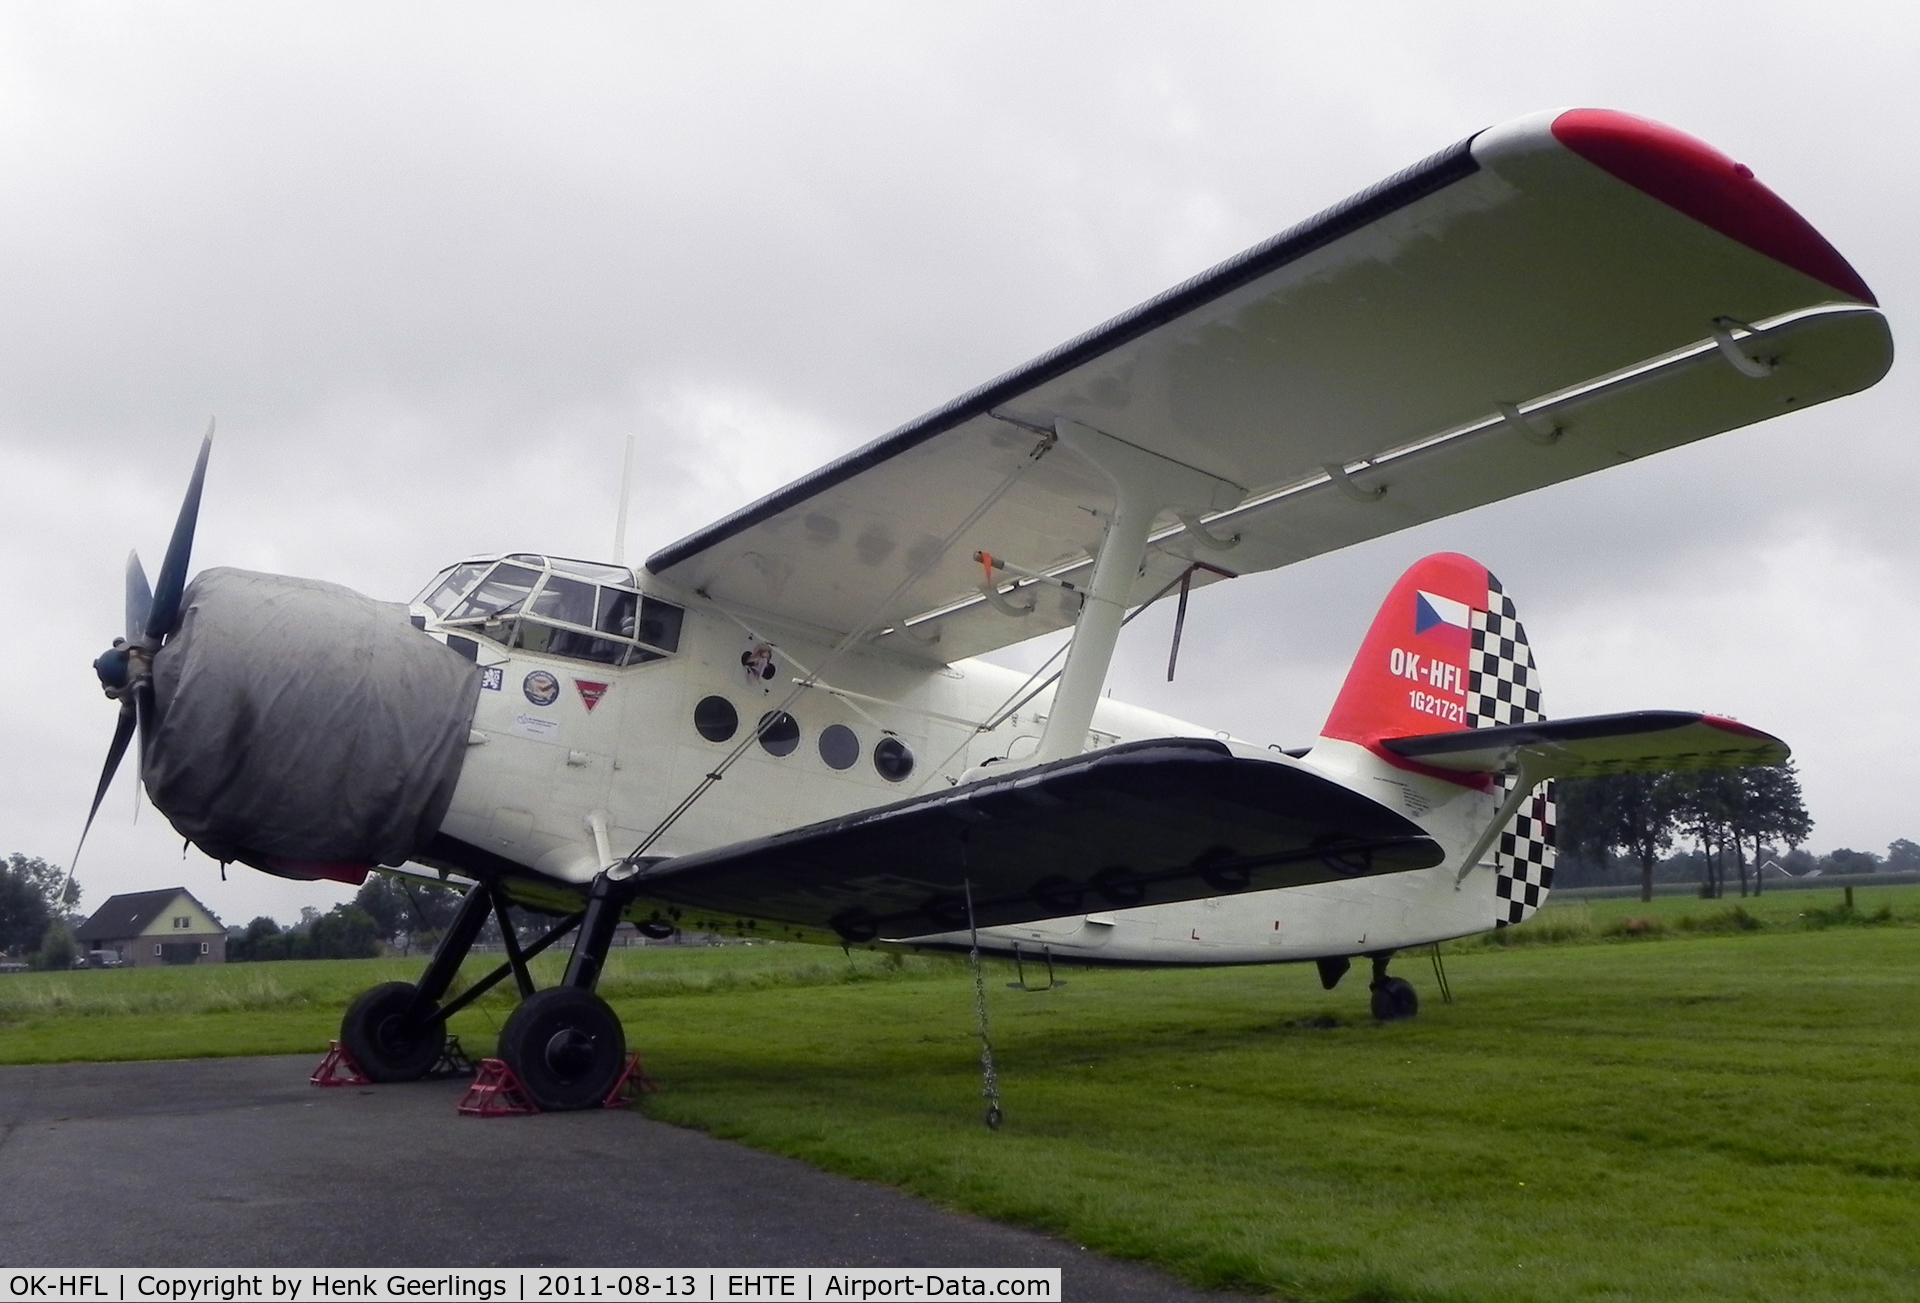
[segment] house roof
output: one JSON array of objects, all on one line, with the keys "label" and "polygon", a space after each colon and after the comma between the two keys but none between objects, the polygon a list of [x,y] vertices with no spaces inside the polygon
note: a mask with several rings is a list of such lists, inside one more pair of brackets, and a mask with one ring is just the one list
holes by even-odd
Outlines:
[{"label": "house roof", "polygon": [[117,895],[107,899],[75,933],[76,939],[83,941],[120,939],[139,935],[177,899],[183,895],[219,926],[218,917],[183,887]]}]

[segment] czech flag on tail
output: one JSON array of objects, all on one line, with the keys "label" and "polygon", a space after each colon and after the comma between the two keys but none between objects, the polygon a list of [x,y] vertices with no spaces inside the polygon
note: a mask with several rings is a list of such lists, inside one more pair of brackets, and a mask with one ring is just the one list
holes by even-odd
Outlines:
[{"label": "czech flag on tail", "polygon": [[1471,648],[1471,607],[1466,603],[1436,593],[1415,589],[1414,633],[1428,640],[1429,644],[1464,652]]}]

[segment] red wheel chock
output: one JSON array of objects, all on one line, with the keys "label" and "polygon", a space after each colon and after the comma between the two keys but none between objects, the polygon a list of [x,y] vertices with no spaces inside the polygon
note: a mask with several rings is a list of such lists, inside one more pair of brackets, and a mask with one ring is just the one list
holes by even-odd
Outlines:
[{"label": "red wheel chock", "polygon": [[603,1101],[602,1107],[610,1109],[628,1107],[641,1094],[657,1092],[658,1088],[646,1072],[640,1054],[635,1052],[630,1054],[625,1068]]},{"label": "red wheel chock", "polygon": [[311,1085],[321,1087],[359,1086],[373,1084],[339,1040],[330,1041],[330,1048],[309,1078]]},{"label": "red wheel chock", "polygon": [[541,1111],[528,1094],[510,1067],[500,1059],[482,1058],[476,1077],[458,1106],[459,1114],[483,1117],[495,1117],[533,1114]]}]

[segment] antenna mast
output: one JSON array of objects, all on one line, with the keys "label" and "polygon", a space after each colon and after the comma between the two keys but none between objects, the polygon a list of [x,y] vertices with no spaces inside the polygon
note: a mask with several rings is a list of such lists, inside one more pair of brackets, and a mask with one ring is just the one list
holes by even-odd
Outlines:
[{"label": "antenna mast", "polygon": [[623,468],[621,476],[618,512],[615,524],[612,561],[617,565],[625,565],[625,545],[635,447],[635,437],[629,433],[625,440],[625,450]]}]

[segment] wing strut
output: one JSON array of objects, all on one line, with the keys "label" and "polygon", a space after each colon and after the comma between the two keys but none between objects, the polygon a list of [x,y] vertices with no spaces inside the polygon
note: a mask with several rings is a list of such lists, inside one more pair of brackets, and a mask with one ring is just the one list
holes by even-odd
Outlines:
[{"label": "wing strut", "polygon": [[1474,869],[1500,832],[1518,813],[1540,783],[1551,777],[1551,766],[1529,752],[1522,749],[1517,756],[1512,789],[1481,835],[1463,858],[1456,876],[1455,890],[1459,889],[1470,872]]},{"label": "wing strut", "polygon": [[1060,441],[1098,469],[1114,486],[1114,504],[1035,761],[1043,763],[1081,754],[1107,673],[1133,586],[1138,579],[1155,518],[1166,509],[1194,515],[1230,509],[1246,498],[1245,488],[1125,442],[1074,421],[1061,419],[1054,426]]}]

